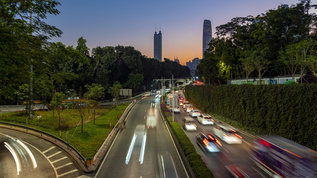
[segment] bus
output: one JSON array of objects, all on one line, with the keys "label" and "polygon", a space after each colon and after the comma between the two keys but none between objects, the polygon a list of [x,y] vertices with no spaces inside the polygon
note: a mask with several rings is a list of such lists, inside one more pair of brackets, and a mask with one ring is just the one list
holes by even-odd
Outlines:
[{"label": "bus", "polygon": [[310,178],[317,177],[317,152],[299,144],[285,138],[278,136],[270,136],[258,136],[255,141],[252,150],[250,154],[251,158],[256,164],[260,168],[272,177],[281,177],[286,178],[290,177],[305,178]]}]

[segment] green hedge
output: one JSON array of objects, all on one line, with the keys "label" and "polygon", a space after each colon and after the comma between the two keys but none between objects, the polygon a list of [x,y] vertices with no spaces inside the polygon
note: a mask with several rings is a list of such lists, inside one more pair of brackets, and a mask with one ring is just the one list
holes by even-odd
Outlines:
[{"label": "green hedge", "polygon": [[166,115],[170,115],[170,111],[167,109],[165,104],[161,104],[161,109],[164,114],[164,117],[170,122],[168,122],[172,128],[172,129],[175,134],[184,154],[186,157],[192,169],[192,170],[197,178],[212,178],[214,177],[210,170],[207,167],[205,163],[201,158],[201,157],[196,151],[193,145],[185,133],[182,128],[178,123],[179,122],[171,122],[171,118],[170,120]]},{"label": "green hedge", "polygon": [[211,86],[186,86],[185,91],[185,97],[207,113],[212,113],[229,118],[237,123],[242,127],[246,127],[251,130],[255,130],[256,134],[270,134],[279,135],[316,150],[317,148],[317,134],[317,84],[307,84],[303,85],[295,84],[290,85],[233,85]]}]

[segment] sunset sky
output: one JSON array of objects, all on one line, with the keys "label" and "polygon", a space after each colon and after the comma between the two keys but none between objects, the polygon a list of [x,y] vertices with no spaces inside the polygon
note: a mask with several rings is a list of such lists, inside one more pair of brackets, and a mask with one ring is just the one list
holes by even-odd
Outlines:
[{"label": "sunset sky", "polygon": [[[251,15],[255,16],[265,12],[270,9],[275,9],[282,4],[295,4],[299,2],[298,0],[197,0],[163,0],[159,1],[147,0],[90,0],[63,0],[57,8],[61,13],[57,16],[48,16],[46,22],[62,30],[63,34],[61,38],[51,38],[55,42],[59,41],[67,45],[77,46],[77,38],[82,37],[87,40],[87,46],[91,49],[100,46],[115,46],[120,45],[133,47],[147,57],[153,58],[153,37],[155,30],[161,29],[162,33],[162,58],[168,58],[173,59],[177,57],[183,65],[196,57],[202,58],[202,31],[204,18],[211,20],[213,37],[215,37],[215,27],[226,23],[235,17],[244,17]],[[317,0],[311,0],[316,5]]]}]

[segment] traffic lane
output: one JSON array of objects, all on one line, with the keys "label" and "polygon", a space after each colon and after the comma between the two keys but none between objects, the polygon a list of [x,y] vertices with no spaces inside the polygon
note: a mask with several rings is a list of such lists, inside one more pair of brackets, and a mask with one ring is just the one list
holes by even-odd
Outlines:
[{"label": "traffic lane", "polygon": [[[185,132],[205,162],[208,168],[212,170],[216,177],[221,177],[229,175],[226,166],[236,166],[244,170],[246,174],[258,177],[265,177],[265,173],[256,166],[251,160],[249,156],[249,152],[252,146],[249,142],[244,140],[242,144],[235,144],[231,145],[224,142],[218,138],[222,145],[221,154],[214,156],[215,154],[208,153],[206,154],[201,151],[200,147],[197,146],[196,141],[196,135],[201,132],[212,132],[213,126],[207,126],[201,125],[195,117],[195,122],[197,126],[197,132]],[[190,115],[183,110],[180,115],[176,116],[176,120],[182,125],[184,125],[183,117]],[[247,134],[240,132],[239,134],[245,139],[250,140],[254,139]],[[227,173],[225,174],[219,174],[219,170]],[[218,161],[213,162],[212,159],[218,159]],[[214,155],[211,158],[210,155]],[[220,167],[216,165],[221,165]]]},{"label": "traffic lane", "polygon": [[[97,173],[96,177],[105,177],[103,176],[112,177],[151,177],[160,175],[160,162],[158,158],[166,152],[170,154],[175,163],[178,174],[184,177],[185,173],[182,172],[182,167],[179,159],[177,158],[175,149],[172,144],[171,138],[167,137],[167,131],[160,114],[159,115],[158,105],[151,107],[151,102],[153,98],[149,97],[150,98],[145,98],[139,101],[129,113],[126,122],[126,128],[121,131],[118,135],[110,149]],[[142,144],[135,139],[135,142],[133,140],[135,129],[138,125],[143,125],[148,126],[146,123],[148,116],[155,116],[156,120],[156,127],[146,127],[146,131],[147,135],[144,154],[144,159],[142,164],[140,164],[140,155]],[[127,163],[127,159],[130,147],[132,147],[131,156]]]},{"label": "traffic lane", "polygon": [[[76,177],[84,174],[83,172],[77,164],[77,162],[73,160],[71,156],[66,152],[57,146],[45,140],[35,136],[26,133],[8,129],[4,128],[0,128],[0,135],[6,138],[10,138],[15,140],[19,140],[25,144],[29,149],[33,155],[37,163],[37,167],[33,169],[31,166],[33,162],[27,161],[29,168],[25,170],[23,177],[63,177]],[[29,155],[24,157],[29,158]],[[16,166],[13,168],[16,169]]]}]

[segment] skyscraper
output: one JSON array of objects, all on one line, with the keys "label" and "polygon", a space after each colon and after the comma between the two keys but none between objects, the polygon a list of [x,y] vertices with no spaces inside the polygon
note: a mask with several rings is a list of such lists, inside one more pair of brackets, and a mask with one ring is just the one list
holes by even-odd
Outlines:
[{"label": "skyscraper", "polygon": [[158,34],[155,30],[154,39],[154,59],[156,59],[160,61],[161,63],[162,61],[162,34],[160,30]]},{"label": "skyscraper", "polygon": [[209,45],[208,45],[210,42],[212,38],[211,22],[210,20],[204,20],[203,29],[203,55],[202,55],[204,59],[204,52],[207,51],[205,50],[209,48]]}]

